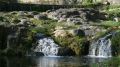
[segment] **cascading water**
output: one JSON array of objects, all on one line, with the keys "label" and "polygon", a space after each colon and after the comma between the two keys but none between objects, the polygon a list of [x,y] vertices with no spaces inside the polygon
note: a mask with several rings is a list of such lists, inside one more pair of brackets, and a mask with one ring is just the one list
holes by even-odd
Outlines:
[{"label": "cascading water", "polygon": [[99,39],[98,41],[91,44],[89,50],[89,55],[87,56],[94,57],[111,57],[112,56],[111,49],[111,42],[110,37],[114,34],[110,34],[106,35],[106,36]]},{"label": "cascading water", "polygon": [[48,38],[42,38],[38,40],[38,45],[34,50],[34,52],[40,52],[44,53],[45,56],[56,56],[58,52],[59,46],[52,40],[54,39]]}]

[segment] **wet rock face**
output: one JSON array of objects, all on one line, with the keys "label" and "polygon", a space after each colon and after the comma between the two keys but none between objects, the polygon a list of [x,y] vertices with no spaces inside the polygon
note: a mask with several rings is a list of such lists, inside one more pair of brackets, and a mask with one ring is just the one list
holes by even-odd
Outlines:
[{"label": "wet rock face", "polygon": [[74,51],[71,49],[67,47],[62,47],[64,48],[59,48],[58,53],[57,55],[60,56],[75,56],[76,55]]},{"label": "wet rock face", "polygon": [[31,55],[38,56],[44,56],[44,53],[40,52],[35,52]]},{"label": "wet rock face", "polygon": [[[47,14],[48,18],[55,19],[53,20],[58,20],[60,23],[61,20],[65,20],[64,21],[66,20],[66,22],[70,23],[79,24],[88,24],[86,22],[90,20],[91,21],[100,20],[104,20],[108,17],[106,17],[107,14],[106,13],[102,13],[94,9],[82,8],[74,8],[70,9],[60,9],[53,11],[52,11]],[[60,19],[63,18],[65,19]]]},{"label": "wet rock face", "polygon": [[6,43],[7,37],[8,35],[10,30],[9,27],[4,26],[6,25],[0,25],[0,49],[2,49],[2,50],[6,48],[6,47],[7,41]]},{"label": "wet rock face", "polygon": [[[16,49],[17,49],[21,46],[24,46],[22,45],[26,43],[25,39],[26,41],[25,37],[26,39],[27,37],[28,34],[27,34],[29,30],[29,28],[28,28],[30,24],[24,24],[27,22],[23,20],[21,20],[21,22],[17,24],[11,24],[7,22],[1,22],[0,27],[0,51],[1,49],[3,53],[4,52],[6,54],[10,52],[11,54],[10,50],[11,50],[15,52],[15,53],[12,52],[12,56],[13,54],[17,53],[16,54],[22,53],[21,47],[20,50],[16,51],[18,50],[14,51],[15,48]],[[23,22],[23,23],[21,26],[20,23]]]}]

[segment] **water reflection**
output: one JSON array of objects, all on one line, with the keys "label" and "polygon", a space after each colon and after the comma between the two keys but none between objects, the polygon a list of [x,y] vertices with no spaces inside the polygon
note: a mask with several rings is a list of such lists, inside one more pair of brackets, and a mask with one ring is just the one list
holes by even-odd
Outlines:
[{"label": "water reflection", "polygon": [[[4,57],[0,57],[0,67],[101,67],[99,66],[104,67],[108,66],[106,65],[108,64],[104,65],[101,63],[112,60],[109,58],[108,59],[104,58],[95,58],[81,57],[82,58],[78,57],[34,57],[20,58],[16,57],[18,58],[12,58]],[[120,64],[116,65],[119,66]],[[118,60],[117,62],[119,63]]]}]

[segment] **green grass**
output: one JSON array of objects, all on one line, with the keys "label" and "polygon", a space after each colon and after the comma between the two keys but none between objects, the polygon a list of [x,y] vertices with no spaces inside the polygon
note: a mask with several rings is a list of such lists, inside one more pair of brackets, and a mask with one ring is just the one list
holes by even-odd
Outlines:
[{"label": "green grass", "polygon": [[120,22],[110,21],[105,21],[101,23],[101,25],[110,27],[119,26],[120,26]]}]

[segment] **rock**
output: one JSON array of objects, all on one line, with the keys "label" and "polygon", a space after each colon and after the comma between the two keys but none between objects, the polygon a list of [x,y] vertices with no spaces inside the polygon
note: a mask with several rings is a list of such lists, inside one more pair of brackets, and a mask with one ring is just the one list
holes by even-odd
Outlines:
[{"label": "rock", "polygon": [[56,28],[55,26],[55,30],[61,30],[65,28],[61,26],[57,26]]},{"label": "rock", "polygon": [[106,20],[108,17],[106,13],[97,11],[98,10],[87,8],[73,8],[69,9],[60,9],[52,11],[47,14],[48,18],[56,20],[58,20],[58,22],[67,21],[65,22],[70,22],[76,24],[85,24],[90,23],[88,21],[102,20]]},{"label": "rock", "polygon": [[85,36],[85,32],[83,30],[79,29],[74,29],[76,30],[69,30],[69,34],[70,33],[75,36]]},{"label": "rock", "polygon": [[18,14],[20,16],[24,16],[25,14],[25,12],[23,11],[19,11]]},{"label": "rock", "polygon": [[7,23],[4,23],[0,22],[0,50],[4,50],[6,48],[7,44],[7,37],[9,34],[11,29],[10,28]]},{"label": "rock", "polygon": [[13,34],[9,34],[7,37],[7,46],[5,50],[6,53],[9,49],[16,47],[15,46],[18,42],[18,38],[19,38],[17,34],[18,33],[14,33],[13,31]]},{"label": "rock", "polygon": [[67,19],[68,25],[78,24],[82,24],[83,22],[81,18],[69,18]]},{"label": "rock", "polygon": [[44,56],[44,53],[40,52],[34,52],[33,55],[36,56]]},{"label": "rock", "polygon": [[96,31],[100,32],[99,31],[98,29],[100,29],[95,26],[85,25],[81,25],[79,29],[83,31],[84,31],[84,35],[87,36],[92,36],[96,34],[97,32]]},{"label": "rock", "polygon": [[20,20],[22,21],[21,22],[25,23],[29,21],[28,20],[24,18]]},{"label": "rock", "polygon": [[95,33],[93,30],[84,30],[86,36],[93,36]]},{"label": "rock", "polygon": [[37,33],[35,36],[36,40],[37,39],[45,38],[45,35],[41,33]]},{"label": "rock", "polygon": [[53,32],[55,37],[60,37],[58,36],[62,37],[67,36],[67,31],[63,30],[57,30]]},{"label": "rock", "polygon": [[11,14],[17,14],[17,12],[15,11],[11,12],[9,13]]},{"label": "rock", "polygon": [[116,22],[120,22],[120,18],[119,17],[115,17],[114,19]]},{"label": "rock", "polygon": [[47,19],[47,16],[43,14],[37,14],[39,15],[34,15],[34,18],[38,20],[45,19],[43,20]]},{"label": "rock", "polygon": [[71,49],[67,47],[62,47],[64,48],[59,48],[58,53],[57,55],[60,56],[75,56],[76,55],[74,51]]},{"label": "rock", "polygon": [[24,18],[19,21],[22,21],[17,24],[17,25],[28,26],[31,24],[29,20],[28,19],[24,19]]},{"label": "rock", "polygon": [[28,15],[32,15],[33,16],[38,14],[39,13],[34,11],[32,12],[28,12]]},{"label": "rock", "polygon": [[85,56],[89,54],[90,41],[85,40],[87,41],[83,42],[83,45],[81,49],[81,54]]},{"label": "rock", "polygon": [[61,18],[57,21],[60,22],[65,22],[66,20],[66,18]]}]

